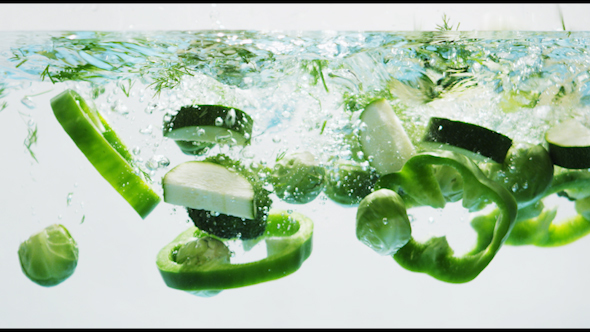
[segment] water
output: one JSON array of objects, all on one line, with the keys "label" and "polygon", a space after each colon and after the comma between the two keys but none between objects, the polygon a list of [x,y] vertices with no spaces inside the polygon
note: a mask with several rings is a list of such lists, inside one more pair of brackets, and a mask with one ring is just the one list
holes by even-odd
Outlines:
[{"label": "water", "polygon": [[[92,167],[55,120],[48,100],[68,88],[76,90],[102,113],[130,150],[138,169],[150,175],[154,190],[162,196],[161,178],[178,163],[224,153],[247,164],[274,165],[282,154],[311,151],[327,169],[338,159],[358,161],[371,158],[356,150],[349,137],[363,128],[359,116],[364,106],[374,98],[387,98],[413,142],[417,144],[430,117],[437,116],[479,124],[522,142],[544,144],[544,133],[552,124],[573,118],[590,126],[590,34],[585,32],[319,32],[269,32],[216,30],[191,32],[0,32],[0,136],[4,161],[0,178],[3,225],[0,260],[6,262],[1,290],[0,326],[82,326],[97,317],[87,311],[102,312],[114,317],[111,325],[124,324],[126,314],[147,326],[214,326],[224,318],[206,308],[223,308],[239,321],[254,305],[270,311],[269,303],[285,308],[285,312],[298,311],[311,322],[347,322],[343,316],[362,316],[388,326],[412,326],[410,318],[399,317],[410,303],[413,312],[428,311],[431,319],[465,320],[465,326],[479,324],[468,315],[447,312],[448,302],[469,313],[471,308],[463,303],[485,302],[498,316],[515,314],[536,319],[548,310],[558,310],[561,320],[575,316],[579,306],[553,306],[574,303],[589,294],[582,285],[589,270],[584,254],[590,245],[586,237],[562,248],[503,247],[488,268],[475,280],[459,287],[402,269],[391,258],[378,256],[355,238],[355,208],[339,205],[323,194],[306,205],[289,204],[272,195],[274,207],[298,211],[315,220],[314,251],[298,272],[277,281],[223,292],[209,299],[200,299],[166,287],[154,265],[157,252],[190,224],[185,210],[163,202],[143,221]],[[194,104],[221,104],[244,110],[255,120],[250,146],[215,146],[201,156],[187,156],[162,134],[163,119],[174,114],[182,106]],[[19,243],[38,230],[58,221],[68,228],[80,246],[80,264],[72,277],[57,287],[42,290],[21,273],[16,253]],[[468,222],[445,223],[441,215],[432,215],[437,234],[459,234],[473,241]],[[165,312],[166,321],[144,315],[136,306],[157,301],[150,310]],[[251,322],[249,326],[283,326],[282,320],[295,318],[282,312],[266,323]],[[56,320],[47,309],[57,298],[66,299],[55,308],[68,313],[66,320]],[[35,312],[32,324],[17,320],[16,312]],[[559,209],[572,211],[572,204],[561,200]],[[346,303],[348,309],[328,310],[336,303]],[[291,301],[305,301],[305,307],[292,307]],[[355,320],[352,325],[369,326]]]}]

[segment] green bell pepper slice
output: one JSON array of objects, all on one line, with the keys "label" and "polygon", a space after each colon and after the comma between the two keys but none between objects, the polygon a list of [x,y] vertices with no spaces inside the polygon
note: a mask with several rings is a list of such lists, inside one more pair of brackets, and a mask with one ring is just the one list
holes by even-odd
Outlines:
[{"label": "green bell pepper slice", "polygon": [[[533,245],[541,247],[553,247],[565,245],[573,242],[589,234],[590,232],[590,172],[587,170],[570,170],[560,169],[555,175],[551,185],[545,194],[532,217],[526,216],[520,216],[520,210],[518,219],[506,243],[506,244],[515,246],[522,245]],[[550,195],[563,192],[568,193],[575,202],[575,208],[578,214],[561,221],[558,223],[554,223],[557,211],[557,208],[543,209],[542,200]]]},{"label": "green bell pepper slice", "polygon": [[161,199],[158,194],[154,192],[139,171],[133,167],[133,158],[120,139],[99,112],[89,106],[83,98],[76,92],[72,90],[66,90],[51,99],[51,106],[55,116],[66,132],[98,172],[118,191],[143,219],[157,206]]},{"label": "green bell pepper slice", "polygon": [[[163,279],[168,287],[201,295],[208,295],[215,294],[223,290],[247,286],[282,278],[298,270],[305,260],[310,256],[312,249],[313,222],[308,217],[296,212],[291,213],[281,210],[271,210],[268,216],[266,232],[257,240],[266,242],[267,257],[256,261],[244,263],[233,263],[226,261],[220,261],[209,264],[196,264],[190,265],[177,263],[175,256],[181,246],[191,240],[212,236],[194,227],[189,228],[158,252],[156,263]],[[218,239],[223,242],[228,240]]]},{"label": "green bell pepper slice", "polygon": [[448,151],[433,151],[419,153],[408,160],[400,171],[382,176],[376,186],[383,188],[387,188],[398,192],[403,199],[409,203],[405,206],[411,207],[427,205],[436,208],[443,208],[446,202],[437,180],[433,173],[433,167],[440,165],[452,166],[462,177],[463,189],[462,205],[471,212],[478,211],[491,203],[495,203],[499,211],[492,230],[475,228],[478,232],[478,243],[472,251],[460,257],[455,256],[445,237],[432,238],[424,243],[418,242],[412,238],[392,256],[404,268],[411,271],[425,273],[439,280],[451,283],[464,283],[472,280],[480,274],[491,261],[508,236],[514,224],[517,213],[517,204],[513,196],[501,185],[487,178],[472,160],[461,154]]}]

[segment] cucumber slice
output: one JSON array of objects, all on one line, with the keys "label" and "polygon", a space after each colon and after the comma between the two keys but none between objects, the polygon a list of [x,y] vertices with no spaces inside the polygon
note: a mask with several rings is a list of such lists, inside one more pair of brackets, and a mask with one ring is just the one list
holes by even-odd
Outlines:
[{"label": "cucumber slice", "polygon": [[248,219],[255,219],[254,192],[253,188],[249,181],[241,175],[215,163],[200,161],[189,161],[178,165],[167,173],[162,180],[164,193],[164,201],[171,204],[183,206],[194,209],[212,211],[236,217]]},{"label": "cucumber slice", "polygon": [[132,156],[121,141],[102,116],[96,110],[92,109],[78,93],[72,90],[67,90],[51,99],[51,106],[58,121],[77,146],[95,168],[128,202],[143,219],[157,206],[161,199],[150,187],[138,173],[133,166]]},{"label": "cucumber slice", "polygon": [[399,171],[408,159],[412,157],[415,153],[414,147],[410,139],[402,126],[401,122],[385,99],[379,99],[370,103],[361,114],[360,119],[367,127],[359,133],[359,137],[362,151],[379,174],[383,175]]},{"label": "cucumber slice", "polygon": [[489,161],[488,158],[498,163],[503,163],[508,151],[512,144],[512,139],[497,132],[477,125],[438,117],[432,117],[429,122],[425,135],[422,141],[421,146],[428,148],[442,149],[462,153],[473,159],[480,161]]},{"label": "cucumber slice", "polygon": [[244,146],[249,144],[252,132],[253,120],[249,115],[242,111],[235,108],[217,105],[197,105],[182,107],[177,114],[164,121],[163,132],[163,136],[179,141],[190,141],[205,142]]},{"label": "cucumber slice", "polygon": [[545,138],[548,144],[549,149],[549,153],[554,164],[569,169],[583,169],[590,168],[590,129],[582,124],[578,120],[571,119],[553,127],[546,132]]},{"label": "cucumber slice", "polygon": [[191,141],[177,140],[175,142],[179,147],[184,154],[191,155],[202,155],[209,151],[209,149],[216,145],[215,143],[205,142]]}]

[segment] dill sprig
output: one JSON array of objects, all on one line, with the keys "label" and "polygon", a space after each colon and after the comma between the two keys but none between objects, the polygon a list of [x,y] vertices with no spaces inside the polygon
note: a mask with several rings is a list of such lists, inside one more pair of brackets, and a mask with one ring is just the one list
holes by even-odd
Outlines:
[{"label": "dill sprig", "polygon": [[[453,29],[453,25],[450,25],[450,18],[445,14],[444,13],[442,17],[443,23],[442,25],[437,24],[437,30],[442,32],[443,31],[452,31]],[[460,23],[458,23],[456,29],[457,30],[459,29]]]}]

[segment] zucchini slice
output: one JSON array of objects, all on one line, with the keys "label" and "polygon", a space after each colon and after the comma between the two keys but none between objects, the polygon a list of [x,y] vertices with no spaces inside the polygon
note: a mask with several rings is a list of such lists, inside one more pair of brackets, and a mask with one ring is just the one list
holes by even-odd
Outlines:
[{"label": "zucchini slice", "polygon": [[212,211],[240,218],[253,219],[255,215],[254,200],[254,190],[248,180],[239,174],[231,171],[225,167],[214,163],[201,161],[189,161],[180,164],[168,172],[163,179],[164,201],[168,203],[195,209]]},{"label": "zucchini slice", "polygon": [[423,147],[447,150],[462,153],[473,159],[481,161],[487,161],[490,159],[498,163],[503,163],[508,151],[512,145],[512,139],[497,132],[477,125],[438,117],[431,117],[424,136],[421,143]]},{"label": "zucchini slice", "polygon": [[360,119],[367,127],[359,133],[359,138],[364,155],[370,160],[371,167],[372,165],[380,175],[383,175],[399,171],[408,159],[415,154],[415,149],[410,139],[402,126],[401,122],[385,99],[379,99],[370,103],[361,114]]},{"label": "zucchini slice", "polygon": [[104,118],[96,110],[92,109],[78,93],[72,90],[67,90],[51,99],[51,106],[58,121],[77,146],[95,168],[128,202],[143,219],[155,208],[161,199],[134,169],[132,156],[116,134],[110,127]]},{"label": "zucchini slice", "polygon": [[590,168],[590,129],[582,124],[578,120],[570,119],[553,127],[546,132],[545,139],[548,143],[549,153],[554,164],[569,169],[583,169]]},{"label": "zucchini slice", "polygon": [[163,131],[163,135],[176,141],[188,141],[205,142],[244,146],[250,143],[252,131],[253,121],[249,115],[242,111],[235,108],[217,105],[197,105],[182,107],[177,114],[164,121]]}]

